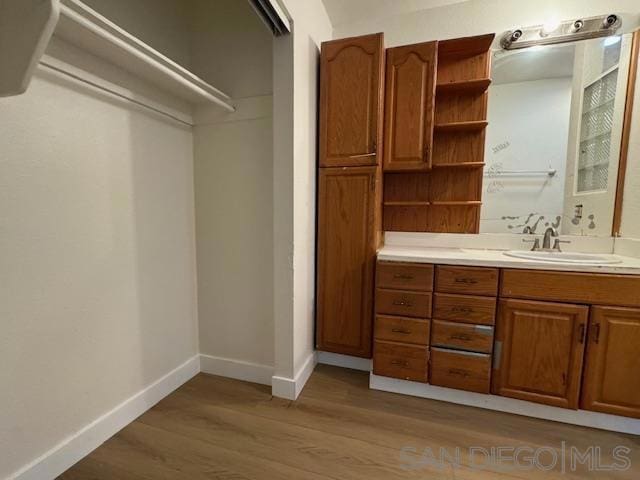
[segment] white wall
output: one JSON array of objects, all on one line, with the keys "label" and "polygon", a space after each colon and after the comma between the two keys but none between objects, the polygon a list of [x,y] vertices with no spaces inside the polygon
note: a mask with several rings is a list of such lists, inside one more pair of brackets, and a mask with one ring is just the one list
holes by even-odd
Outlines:
[{"label": "white wall", "polygon": [[[546,217],[538,226],[537,233],[543,231],[546,223],[556,223],[556,217],[563,216],[565,175],[572,88],[572,78],[558,78],[542,80],[493,85],[489,89],[488,114],[489,126],[487,130],[485,160],[486,164],[483,191],[483,204],[480,229],[481,233],[522,233],[525,223],[532,227],[541,216]],[[550,168],[557,170],[555,177],[543,175],[509,175],[499,176],[499,172],[507,170],[532,170],[545,171]]]},{"label": "white wall", "polygon": [[141,39],[170,58],[186,67],[191,66],[190,36],[192,3],[197,0],[83,0],[83,2],[123,28]]},{"label": "white wall", "polygon": [[193,71],[216,86],[234,99],[272,94],[272,35],[254,11],[247,0],[191,0],[193,4],[192,17],[191,54]]},{"label": "white wall", "polygon": [[314,350],[315,258],[316,173],[317,167],[317,112],[319,47],[322,41],[331,39],[331,25],[321,0],[282,1],[293,21],[293,35],[276,40],[274,51],[274,215],[275,360],[274,394],[294,398],[313,360]]},{"label": "white wall", "polygon": [[195,129],[195,172],[200,342],[200,353],[217,358],[253,364],[259,367],[272,369],[274,364],[273,279],[273,203],[272,120],[271,97],[260,97],[256,100],[240,104],[237,113],[211,123],[200,124]]},{"label": "white wall", "polygon": [[192,132],[125,103],[120,103],[48,75],[38,74],[26,95],[0,100],[0,305],[0,385],[0,479],[19,469],[196,354],[197,338],[192,143]]},{"label": "white wall", "polygon": [[[195,0],[193,14],[194,33],[191,42],[193,70],[233,97],[237,110],[234,114],[220,114],[203,107],[196,112],[195,145],[195,178],[197,231],[200,350],[208,359],[202,364],[205,371],[239,376],[248,380],[270,383],[274,363],[273,250],[273,153],[272,108],[272,35],[257,16],[247,1],[229,0]],[[251,375],[239,375],[246,369],[259,373]]]}]

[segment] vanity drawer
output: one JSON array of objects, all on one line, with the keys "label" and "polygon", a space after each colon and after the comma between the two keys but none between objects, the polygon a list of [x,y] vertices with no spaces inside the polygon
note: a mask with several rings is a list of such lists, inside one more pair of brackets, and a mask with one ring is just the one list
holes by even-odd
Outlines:
[{"label": "vanity drawer", "polygon": [[438,319],[456,322],[470,323],[486,325],[494,325],[496,313],[496,298],[436,293],[434,296],[434,302],[433,317]]},{"label": "vanity drawer", "polygon": [[433,291],[433,283],[434,269],[433,265],[390,262],[381,261],[377,263],[376,280],[376,284],[378,288],[418,291],[429,292]]},{"label": "vanity drawer", "polygon": [[429,352],[428,347],[404,345],[399,343],[380,341],[374,341],[373,373],[377,375],[421,382],[427,382]]},{"label": "vanity drawer", "polygon": [[421,320],[399,317],[384,316],[378,315],[375,321],[375,339],[408,343],[428,346],[430,335],[430,320]]},{"label": "vanity drawer", "polygon": [[597,274],[587,273],[504,269],[502,273],[501,296],[507,298],[525,299],[567,303],[614,306],[640,307],[640,276],[630,275]]},{"label": "vanity drawer", "polygon": [[437,347],[450,348],[482,353],[491,353],[493,345],[494,329],[489,326],[465,324],[435,320],[433,320],[432,331],[431,345]]},{"label": "vanity drawer", "polygon": [[491,355],[478,353],[462,352],[438,348],[431,349],[431,366],[430,383],[434,385],[482,393],[489,393],[490,389],[490,381]]},{"label": "vanity drawer", "polygon": [[498,290],[499,269],[490,268],[464,267],[448,266],[438,266],[436,270],[436,291],[446,293],[455,293],[486,296],[497,296]]},{"label": "vanity drawer", "polygon": [[411,292],[395,290],[377,289],[375,297],[375,304],[376,314],[381,314],[420,318],[431,318],[432,293],[425,293]]}]

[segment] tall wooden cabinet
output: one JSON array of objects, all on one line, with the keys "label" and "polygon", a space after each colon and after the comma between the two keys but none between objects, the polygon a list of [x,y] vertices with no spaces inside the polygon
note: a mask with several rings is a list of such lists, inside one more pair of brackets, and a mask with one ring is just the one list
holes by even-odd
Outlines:
[{"label": "tall wooden cabinet", "polygon": [[319,181],[318,283],[317,334],[317,345],[321,350],[366,357],[371,356],[374,265],[376,247],[375,208],[377,181],[377,167],[354,167],[350,168],[331,168],[321,169]]},{"label": "tall wooden cabinet", "polygon": [[493,382],[492,390],[494,394],[567,408],[578,408],[585,340],[589,311],[587,306],[508,299],[500,301],[496,338],[496,353],[499,363],[494,365]]},{"label": "tall wooden cabinet", "polygon": [[355,166],[377,165],[382,127],[382,95],[384,54],[382,33],[338,40],[323,43],[321,55],[320,104],[320,167]]},{"label": "tall wooden cabinet", "polygon": [[636,309],[608,307],[593,307],[587,346],[587,357],[583,385],[581,407],[587,410],[640,418],[640,310]]},{"label": "tall wooden cabinet", "polygon": [[372,356],[373,300],[375,255],[381,236],[381,170],[378,150],[382,142],[382,96],[384,57],[382,34],[377,34],[323,43],[321,56],[320,116],[318,208],[318,243],[316,345],[319,350],[368,358]]}]

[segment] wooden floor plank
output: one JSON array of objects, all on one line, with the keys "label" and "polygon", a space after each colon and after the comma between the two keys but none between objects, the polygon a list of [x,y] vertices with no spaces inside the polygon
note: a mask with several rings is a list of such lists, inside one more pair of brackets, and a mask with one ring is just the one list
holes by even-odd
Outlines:
[{"label": "wooden floor plank", "polygon": [[[636,479],[640,474],[640,441],[637,437],[589,429],[474,408],[369,390],[367,373],[318,365],[299,399],[293,402],[272,397],[269,387],[201,374],[184,385],[60,477],[64,480],[117,480],[121,479],[230,480],[240,479],[377,480],[427,479],[490,480],[536,479]],[[592,446],[601,447],[603,463],[612,462],[612,448],[622,445],[631,448],[632,469],[622,472],[589,471],[585,466],[562,474],[559,464],[551,471],[524,471],[471,468],[474,460],[482,465],[482,458],[468,454],[469,447],[548,447],[559,455],[563,443],[582,450]],[[460,465],[423,463],[425,449],[437,456],[441,447],[453,454],[458,447],[461,452]],[[407,447],[415,448],[415,454],[401,453]]]}]

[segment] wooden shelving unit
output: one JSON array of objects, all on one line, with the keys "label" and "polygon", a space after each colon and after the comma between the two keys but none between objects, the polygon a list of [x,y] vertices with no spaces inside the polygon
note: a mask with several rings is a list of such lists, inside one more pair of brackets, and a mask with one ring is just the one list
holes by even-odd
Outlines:
[{"label": "wooden shelving unit", "polygon": [[443,83],[437,84],[436,89],[437,94],[442,94],[463,92],[476,93],[482,93],[487,90],[491,83],[491,78],[485,78],[483,79],[468,80]]},{"label": "wooden shelving unit", "polygon": [[439,42],[438,53],[437,90],[435,116],[432,184],[430,190],[429,231],[455,233],[478,233],[479,229],[483,179],[485,131],[487,126],[487,90],[490,84],[490,47],[495,35],[456,39]]},{"label": "wooden shelving unit", "polygon": [[491,84],[490,73],[490,47],[495,37],[491,35],[456,39],[439,42],[437,52],[436,92],[434,110],[433,143],[431,155],[431,170],[427,172],[385,173],[384,214],[384,229],[390,231],[457,233],[478,233],[482,200],[482,187],[484,164],[485,133],[487,125],[487,110],[488,88]]},{"label": "wooden shelving unit", "polygon": [[455,162],[453,163],[447,163],[433,164],[432,169],[440,168],[481,168],[485,166],[485,162]]},{"label": "wooden shelving unit", "polygon": [[478,131],[483,130],[488,125],[488,121],[462,121],[458,122],[439,123],[434,126],[434,132],[455,132]]}]

